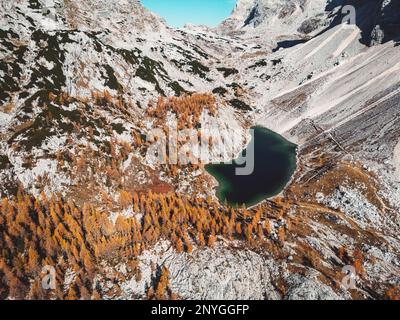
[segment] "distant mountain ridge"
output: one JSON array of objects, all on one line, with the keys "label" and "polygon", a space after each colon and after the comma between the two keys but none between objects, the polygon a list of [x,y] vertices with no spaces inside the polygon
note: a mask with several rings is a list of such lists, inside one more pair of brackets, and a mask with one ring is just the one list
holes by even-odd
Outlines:
[{"label": "distant mountain ridge", "polygon": [[360,0],[238,0],[235,8],[231,16],[221,23],[217,30],[223,34],[251,34],[280,37],[290,34],[293,38],[312,35],[341,23],[348,12],[342,12],[342,8],[351,5],[356,9],[356,16],[357,24],[363,32],[363,41],[367,44],[383,43],[392,40],[398,39],[400,35],[400,0],[392,0],[366,1]]}]

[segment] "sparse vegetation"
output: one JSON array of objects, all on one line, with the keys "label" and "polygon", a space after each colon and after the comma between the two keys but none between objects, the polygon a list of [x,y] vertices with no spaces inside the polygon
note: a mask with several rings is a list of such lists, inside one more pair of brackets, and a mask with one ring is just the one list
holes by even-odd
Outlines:
[{"label": "sparse vegetation", "polygon": [[220,67],[222,68],[217,68],[218,71],[222,72],[225,78],[226,78],[232,75],[238,74],[240,72],[236,69],[234,68],[230,68]]},{"label": "sparse vegetation", "polygon": [[242,101],[238,99],[233,99],[228,102],[235,108],[244,111],[251,111],[252,109],[249,105]]},{"label": "sparse vegetation", "polygon": [[149,116],[165,120],[168,112],[172,112],[178,117],[178,129],[194,128],[199,123],[202,112],[206,109],[211,115],[215,116],[217,112],[216,101],[215,96],[208,94],[204,94],[196,93],[191,95],[186,95],[179,97],[164,98],[160,97],[157,102],[150,101],[147,112]]}]

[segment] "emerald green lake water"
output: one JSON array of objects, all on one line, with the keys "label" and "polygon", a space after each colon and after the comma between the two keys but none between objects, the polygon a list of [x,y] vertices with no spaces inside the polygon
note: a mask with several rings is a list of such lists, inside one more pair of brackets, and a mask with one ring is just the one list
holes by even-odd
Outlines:
[{"label": "emerald green lake water", "polygon": [[236,169],[246,166],[236,164],[239,158],[234,160],[231,164],[210,164],[206,166],[206,170],[215,177],[219,184],[217,195],[221,202],[226,202],[232,206],[243,206],[250,207],[266,199],[279,194],[290,181],[296,169],[296,156],[297,146],[276,133],[263,127],[253,127],[252,136],[252,140],[254,143],[254,170],[252,174],[248,175],[237,175]]}]

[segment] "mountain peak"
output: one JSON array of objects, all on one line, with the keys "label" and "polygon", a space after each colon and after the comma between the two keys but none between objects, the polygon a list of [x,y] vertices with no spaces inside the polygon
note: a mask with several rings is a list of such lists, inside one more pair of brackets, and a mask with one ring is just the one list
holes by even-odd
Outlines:
[{"label": "mountain peak", "polygon": [[238,0],[235,8],[230,17],[221,23],[217,30],[222,34],[229,35],[239,35],[249,37],[263,37],[268,39],[309,37],[317,34],[324,30],[342,23],[344,18],[349,15],[348,6],[352,6],[355,10],[356,16],[356,25],[362,30],[364,44],[372,44],[385,42],[399,38],[400,22],[400,0],[361,1],[355,0],[338,0],[334,1],[320,0]]},{"label": "mountain peak", "polygon": [[326,0],[315,0],[313,1],[305,0],[239,0],[231,16],[222,23],[219,27],[219,31],[224,34],[262,34],[271,38],[277,37],[286,34],[305,33],[299,29],[305,21],[313,19],[313,26],[306,29],[307,34],[320,28],[326,21],[326,15],[325,10],[326,4]]},{"label": "mountain peak", "polygon": [[165,22],[159,17],[146,9],[139,0],[118,0],[114,1],[104,0],[89,0],[77,3],[78,2],[63,0],[23,0],[16,2],[12,2],[1,0],[1,6],[6,9],[0,15],[4,15],[2,21],[6,22],[12,20],[17,14],[22,14],[29,20],[46,30],[63,30],[67,29],[80,30],[103,31],[108,29],[123,30],[141,30],[158,31],[163,28],[166,28]]}]

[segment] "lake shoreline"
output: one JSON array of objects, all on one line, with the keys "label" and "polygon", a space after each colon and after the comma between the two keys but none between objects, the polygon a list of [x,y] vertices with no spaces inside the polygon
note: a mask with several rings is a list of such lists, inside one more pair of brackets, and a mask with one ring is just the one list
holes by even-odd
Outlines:
[{"label": "lake shoreline", "polygon": [[[228,203],[229,206],[235,207],[239,207],[244,205],[248,208],[252,208],[266,201],[274,198],[282,194],[292,182],[299,164],[298,153],[298,146],[285,138],[281,135],[260,125],[249,128],[255,130],[251,132],[252,138],[259,143],[255,142],[254,151],[255,162],[260,164],[255,166],[253,174],[248,176],[237,176],[235,171],[238,166],[234,164],[207,164],[205,168],[206,172],[216,181],[215,186],[216,189],[214,193],[220,203]],[[239,153],[239,155],[246,150],[251,141]],[[233,158],[233,162],[239,158]]]}]

